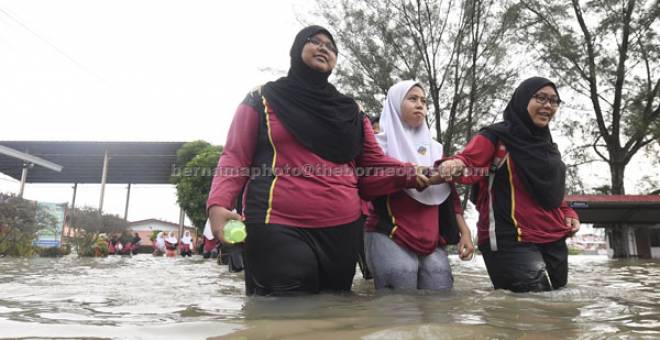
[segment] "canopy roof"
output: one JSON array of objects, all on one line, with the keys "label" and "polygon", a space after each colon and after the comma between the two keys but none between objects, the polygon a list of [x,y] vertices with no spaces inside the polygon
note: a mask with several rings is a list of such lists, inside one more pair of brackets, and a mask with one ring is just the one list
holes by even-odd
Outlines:
[{"label": "canopy roof", "polygon": [[582,223],[606,224],[616,224],[620,223],[631,224],[660,224],[660,195],[574,195],[565,197],[568,203],[579,215]]},{"label": "canopy roof", "polygon": [[[107,149],[110,158],[108,164],[107,183],[170,184],[170,178],[176,158],[176,152],[185,142],[99,142],[43,141],[0,141],[0,145],[44,159],[62,166],[62,172],[57,172],[38,166],[31,167],[28,172],[27,183],[101,183],[104,156]],[[20,181],[23,161],[0,153],[0,172],[5,174]]]}]

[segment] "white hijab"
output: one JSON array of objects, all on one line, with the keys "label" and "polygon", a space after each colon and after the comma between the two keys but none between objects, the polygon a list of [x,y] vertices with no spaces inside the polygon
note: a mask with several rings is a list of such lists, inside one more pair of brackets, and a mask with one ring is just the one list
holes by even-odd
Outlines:
[{"label": "white hijab", "polygon": [[192,239],[189,231],[185,231],[184,235],[181,239],[181,242],[188,245],[192,244]]},{"label": "white hijab", "polygon": [[171,244],[175,244],[177,243],[177,239],[174,235],[173,232],[169,232],[166,241],[170,243]]},{"label": "white hijab", "polygon": [[157,248],[161,249],[165,248],[165,241],[163,237],[163,232],[159,232],[157,235],[156,240],[156,244]]},{"label": "white hijab", "polygon": [[204,229],[203,234],[205,238],[209,240],[213,240],[214,238],[209,219],[207,219]]},{"label": "white hijab", "polygon": [[[403,162],[409,162],[418,165],[433,167],[435,161],[441,159],[443,155],[442,145],[433,139],[430,131],[425,123],[414,130],[401,120],[401,107],[408,92],[416,85],[421,86],[418,82],[411,80],[406,80],[393,85],[388,91],[387,97],[383,105],[383,110],[380,117],[380,125],[381,131],[376,138],[384,153]],[[428,205],[439,205],[449,197],[451,189],[447,183],[431,186],[420,192],[415,189],[405,189],[406,193],[418,202]]]}]

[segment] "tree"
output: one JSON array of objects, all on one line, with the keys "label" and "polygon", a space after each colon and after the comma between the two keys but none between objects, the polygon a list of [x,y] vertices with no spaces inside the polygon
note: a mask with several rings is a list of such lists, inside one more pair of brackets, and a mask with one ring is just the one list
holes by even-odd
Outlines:
[{"label": "tree", "polygon": [[45,209],[38,209],[36,202],[26,200],[15,196],[0,193],[0,254],[14,256],[30,256],[36,253],[37,249],[31,245],[39,231],[53,227],[57,222],[55,218]]},{"label": "tree", "polygon": [[202,233],[207,219],[206,210],[206,203],[217,164],[222,151],[222,146],[215,146],[203,141],[195,141],[183,145],[177,153],[177,164],[181,167],[172,178],[172,182],[176,185],[177,193],[177,202],[191,220],[200,234]]},{"label": "tree", "polygon": [[[102,233],[106,235],[119,234],[126,232],[128,226],[128,222],[119,216],[110,214],[102,214],[98,209],[89,207],[75,208],[70,214],[70,227],[76,230],[75,235],[76,248],[79,256],[99,256],[99,254],[107,255],[107,243],[103,242],[101,237]],[[106,248],[102,247],[104,243]]]},{"label": "tree", "polygon": [[191,142],[185,143],[176,153],[176,164],[179,166],[184,166],[199,154],[213,145],[205,141],[201,140]]},{"label": "tree", "polygon": [[589,99],[593,115],[589,120],[590,131],[588,144],[582,146],[582,152],[587,147],[593,150],[598,158],[608,163],[610,169],[612,194],[625,194],[624,178],[626,167],[630,161],[639,151],[660,139],[660,47],[658,43],[660,4],[659,0],[607,0],[583,2],[576,0],[567,1],[551,0],[523,0],[507,10],[507,21],[518,23],[519,37],[525,40],[540,62],[548,68],[561,82]]},{"label": "tree", "polygon": [[34,203],[12,195],[0,194],[0,254],[14,256],[31,256],[34,252],[32,242],[36,235],[37,230],[36,207]]},{"label": "tree", "polygon": [[501,9],[491,0],[438,1],[434,0],[400,1],[364,1],[345,0],[341,1],[319,0],[319,17],[325,18],[334,31],[339,44],[342,60],[336,69],[337,85],[358,100],[367,112],[381,112],[381,104],[390,86],[401,79],[418,79],[425,85],[432,107],[429,114],[429,122],[444,145],[445,153],[452,153],[457,145],[463,145],[472,134],[479,123],[490,120],[500,111],[496,104],[502,95],[509,92],[508,88],[516,74],[514,66],[505,66],[508,23],[499,21]]}]

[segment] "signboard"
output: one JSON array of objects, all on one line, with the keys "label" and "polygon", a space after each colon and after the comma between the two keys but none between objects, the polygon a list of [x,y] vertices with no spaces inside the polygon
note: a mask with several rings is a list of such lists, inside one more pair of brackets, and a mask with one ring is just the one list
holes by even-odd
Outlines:
[{"label": "signboard", "polygon": [[62,204],[43,202],[37,202],[37,214],[50,214],[55,222],[53,225],[46,226],[37,232],[37,236],[33,243],[33,245],[44,248],[57,247],[61,247],[62,234],[66,210],[66,204]]}]

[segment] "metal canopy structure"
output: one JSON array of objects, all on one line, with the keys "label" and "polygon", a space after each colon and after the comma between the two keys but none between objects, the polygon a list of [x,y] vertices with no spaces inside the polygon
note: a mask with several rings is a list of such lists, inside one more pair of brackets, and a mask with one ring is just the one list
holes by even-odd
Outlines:
[{"label": "metal canopy structure", "polygon": [[[32,183],[102,183],[104,160],[107,151],[108,159],[106,183],[137,184],[169,184],[173,166],[176,158],[176,152],[185,142],[76,142],[54,141],[0,141],[0,145],[55,163],[63,167],[62,171],[58,173],[45,168],[35,167],[30,169],[26,181]],[[0,154],[0,172],[20,181],[24,162],[16,158]]]},{"label": "metal canopy structure", "polygon": [[[0,172],[21,181],[20,195],[22,198],[24,183],[74,183],[71,208],[75,207],[77,185],[87,183],[91,184],[100,183],[101,187],[98,209],[103,210],[105,187],[106,183],[128,184],[124,217],[127,219],[130,198],[131,184],[169,184],[176,158],[176,152],[185,142],[83,142],[61,141],[0,141],[0,150],[6,150],[0,154]],[[49,167],[32,167],[32,164],[44,163]],[[179,222],[183,223],[184,215],[181,209]],[[31,161],[32,158],[40,163]],[[59,168],[59,172],[52,171]]]},{"label": "metal canopy structure", "polygon": [[578,213],[581,223],[591,223],[600,225],[621,224],[656,224],[660,223],[660,195],[574,195],[565,197],[568,204]]},{"label": "metal canopy structure", "polygon": [[27,154],[5,146],[0,145],[0,154],[21,160],[26,163],[31,164],[35,164],[44,167],[53,171],[59,172],[62,170],[62,166],[59,165],[32,155]]}]

